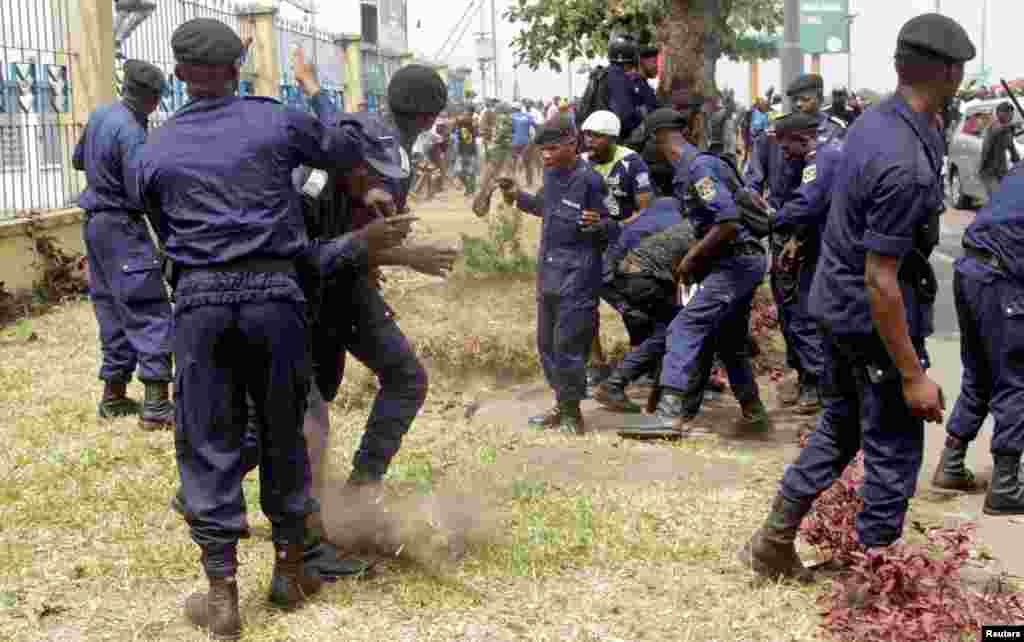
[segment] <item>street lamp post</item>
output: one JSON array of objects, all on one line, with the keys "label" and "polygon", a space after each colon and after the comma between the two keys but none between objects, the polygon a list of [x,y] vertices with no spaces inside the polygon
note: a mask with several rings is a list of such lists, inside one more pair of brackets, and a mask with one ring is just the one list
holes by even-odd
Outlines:
[{"label": "street lamp post", "polygon": [[[801,74],[803,66],[803,52],[800,46],[800,7],[799,0],[785,0],[784,9],[784,20],[783,39],[781,47],[782,86],[787,87]],[[787,111],[792,108],[788,97],[784,106]]]},{"label": "street lamp post", "polygon": [[853,84],[853,58],[852,35],[852,27],[854,19],[860,15],[857,13],[851,13],[846,16],[848,27],[847,41],[848,53],[848,90],[851,94],[855,92]]}]

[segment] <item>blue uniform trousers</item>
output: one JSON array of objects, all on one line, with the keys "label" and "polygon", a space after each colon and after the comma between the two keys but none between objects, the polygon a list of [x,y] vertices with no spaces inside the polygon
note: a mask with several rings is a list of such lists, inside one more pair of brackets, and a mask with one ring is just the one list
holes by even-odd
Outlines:
[{"label": "blue uniform trousers", "polygon": [[575,294],[567,296],[544,294],[538,297],[538,316],[537,343],[546,380],[555,392],[558,402],[573,402],[583,400],[586,396],[586,366],[595,334],[598,302],[596,294],[588,295]]},{"label": "blue uniform trousers", "polygon": [[[426,398],[428,387],[427,373],[407,339],[395,321],[393,312],[383,299],[381,292],[366,279],[362,279],[353,286],[350,307],[354,319],[346,345],[347,350],[375,374],[380,386],[368,419],[365,432],[353,460],[354,469],[375,478],[383,477]],[[311,389],[304,424],[304,432],[309,444],[310,465],[305,478],[307,489],[312,491],[312,471],[318,471],[328,442],[329,423],[327,406],[314,384]],[[245,437],[247,453],[257,452],[259,447],[257,431],[251,426]],[[250,471],[260,460],[250,454],[246,458]]]},{"label": "blue uniform trousers", "polygon": [[753,297],[766,272],[765,254],[724,256],[718,260],[712,271],[701,283],[695,295],[673,320],[668,328],[667,351],[663,360],[661,382],[662,387],[679,391],[695,390],[706,380],[716,351],[722,360],[728,373],[731,388],[738,401],[747,402],[757,397],[757,387],[750,364],[748,336]]},{"label": "blue uniform trousers", "polygon": [[668,327],[679,311],[674,302],[675,284],[657,280],[641,274],[633,275],[617,275],[612,284],[621,305],[619,309],[630,337],[631,349],[624,357],[619,367],[619,373],[630,382],[643,375],[653,371],[664,354]]},{"label": "blue uniform trousers", "polygon": [[[826,373],[821,392],[824,409],[817,427],[795,463],[787,468],[783,478],[781,491],[784,496],[795,501],[814,498],[829,488],[839,477],[861,448],[864,452],[865,477],[862,492],[865,504],[856,521],[857,536],[862,545],[872,547],[889,545],[901,536],[910,497],[914,495],[923,454],[924,438],[924,421],[911,415],[904,399],[900,377],[878,338],[824,333]],[[872,371],[885,370],[887,376],[873,380],[869,377],[869,365]],[[921,342],[914,342],[925,364],[927,359]]]},{"label": "blue uniform trousers", "polygon": [[814,263],[802,267],[800,271],[797,291],[792,299],[780,301],[779,295],[776,291],[776,299],[781,325],[787,348],[787,363],[805,377],[809,377],[816,381],[821,381],[824,376],[824,354],[823,343],[818,323],[811,315],[808,307],[811,285],[814,273]]},{"label": "blue uniform trousers", "polygon": [[170,382],[172,377],[171,354],[172,313],[162,278],[161,265],[145,224],[138,214],[122,211],[104,211],[89,214],[83,228],[83,234],[90,274],[89,291],[99,328],[103,361],[98,375],[101,380],[114,383],[127,383],[136,369],[141,380],[151,382]]},{"label": "blue uniform trousers", "polygon": [[1024,451],[1024,285],[973,258],[967,257],[958,262],[954,277],[954,294],[961,335],[961,354],[963,366],[961,392],[947,427],[947,432],[968,443],[976,437],[987,414],[991,412],[995,421],[991,447],[992,453],[1019,453]]},{"label": "blue uniform trousers", "polygon": [[[194,541],[202,548],[204,566],[209,577],[234,574],[234,548],[246,522],[242,480],[246,472],[243,438],[247,423],[246,394],[252,397],[259,428],[259,460],[262,509],[271,522],[274,542],[301,543],[308,500],[305,478],[308,474],[308,462],[302,426],[312,372],[305,304],[285,297],[299,293],[292,275],[240,273],[216,274],[199,271],[184,275],[176,288],[180,306],[175,311],[174,353],[178,364],[175,385],[176,417],[176,449],[182,489],[191,515],[189,523]],[[281,292],[283,300],[268,299],[265,293]]]}]

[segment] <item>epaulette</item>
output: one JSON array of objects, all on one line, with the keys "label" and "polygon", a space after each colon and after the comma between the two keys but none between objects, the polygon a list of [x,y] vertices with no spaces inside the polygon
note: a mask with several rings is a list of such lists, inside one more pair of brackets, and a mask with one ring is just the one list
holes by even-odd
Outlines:
[{"label": "epaulette", "polygon": [[828,116],[828,121],[829,121],[845,129],[847,128],[846,122],[833,115]]}]

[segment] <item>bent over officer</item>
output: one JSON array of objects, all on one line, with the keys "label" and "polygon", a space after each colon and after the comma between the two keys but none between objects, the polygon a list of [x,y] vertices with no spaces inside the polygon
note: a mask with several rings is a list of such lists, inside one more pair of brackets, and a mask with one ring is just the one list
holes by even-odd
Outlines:
[{"label": "bent over officer", "polygon": [[92,115],[73,155],[74,168],[87,172],[87,187],[78,201],[87,214],[83,232],[90,272],[90,294],[100,331],[102,362],[99,375],[105,386],[98,411],[103,418],[137,413],[137,404],[126,397],[127,384],[138,365],[139,378],[145,385],[145,398],[139,425],[148,430],[174,426],[174,408],[169,399],[169,384],[172,377],[171,348],[172,312],[162,278],[161,261],[148,232],[142,205],[133,198],[134,171],[138,155],[146,139],[148,118],[157,108],[165,82],[163,73],[151,64],[131,59],[124,64],[125,74],[121,101],[100,108]]},{"label": "bent over officer", "polygon": [[944,405],[941,388],[926,375],[925,338],[931,334],[935,283],[927,257],[938,241],[938,220],[944,204],[940,174],[943,144],[934,119],[962,82],[964,63],[974,57],[975,49],[961,25],[940,14],[925,14],[909,20],[899,32],[895,63],[899,84],[896,93],[859,118],[846,141],[810,297],[811,310],[825,331],[829,420],[820,423],[795,463],[787,469],[767,520],[740,555],[756,572],[769,577],[808,577],[793,545],[798,529],[816,497],[832,485],[861,448],[865,457],[864,507],[855,520],[858,539],[865,548],[884,547],[900,538],[910,497],[914,494],[923,452],[924,421],[941,422]]},{"label": "bent over officer", "polygon": [[[697,436],[692,421],[699,411],[715,354],[720,356],[727,370],[732,391],[741,407],[742,415],[736,430],[743,435],[768,431],[772,426],[762,401],[751,367],[747,341],[753,298],[767,268],[765,251],[742,222],[736,199],[740,178],[733,167],[713,154],[696,154],[678,129],[662,128],[658,133],[658,143],[665,148],[664,157],[675,159],[677,170],[675,186],[677,196],[684,204],[687,219],[692,223],[697,240],[678,263],[675,273],[684,286],[699,284],[695,293],[668,327],[667,351],[663,360],[661,379],[662,394],[653,421],[632,431],[620,431],[619,435],[644,437],[647,433],[677,437]],[[695,157],[687,166],[683,160]]]},{"label": "bent over officer", "polygon": [[967,229],[963,242],[965,255],[955,263],[954,294],[960,327],[963,374],[960,394],[948,423],[946,443],[932,483],[941,488],[971,492],[982,488],[964,464],[969,444],[977,437],[986,416],[991,413],[995,419],[991,447],[994,464],[994,472],[983,510],[988,515],[1024,515],[1024,490],[1019,475],[1021,455],[1024,450],[1024,364],[1021,360],[1024,337],[1018,327],[1024,312],[1024,252],[1024,165],[1018,165],[1005,179],[988,204]]},{"label": "bent over officer", "polygon": [[616,223],[608,218],[606,199],[608,192],[600,175],[576,155],[577,137],[569,117],[561,114],[547,122],[538,133],[535,142],[540,147],[545,167],[543,188],[535,195],[519,191],[514,180],[502,177],[499,184],[509,202],[514,198],[520,210],[543,218],[541,242],[538,254],[538,316],[537,341],[545,377],[555,392],[557,405],[546,413],[529,419],[529,424],[541,428],[555,428],[569,433],[584,434],[584,424],[579,404],[586,395],[586,361],[595,334],[598,297],[602,282],[602,255]]},{"label": "bent over officer", "polygon": [[[321,584],[303,568],[304,517],[310,506],[303,478],[308,466],[302,424],[311,371],[304,296],[297,278],[296,263],[309,249],[298,195],[292,183],[292,171],[301,164],[324,168],[359,155],[358,141],[345,130],[327,130],[313,117],[267,98],[234,96],[244,44],[229,27],[213,19],[195,19],[180,26],[171,37],[177,76],[185,82],[192,100],[152,136],[140,162],[139,190],[151,212],[159,213],[157,229],[177,270],[174,348],[176,360],[176,453],[191,534],[200,549],[210,591],[190,596],[184,610],[190,622],[222,640],[240,636],[237,583],[237,542],[245,527],[242,439],[246,422],[246,393],[253,399],[260,429],[261,504],[270,521],[276,555],[270,594],[271,604],[286,609],[299,607]],[[366,237],[354,240],[357,253],[370,251]],[[402,234],[384,240],[399,242]]]}]

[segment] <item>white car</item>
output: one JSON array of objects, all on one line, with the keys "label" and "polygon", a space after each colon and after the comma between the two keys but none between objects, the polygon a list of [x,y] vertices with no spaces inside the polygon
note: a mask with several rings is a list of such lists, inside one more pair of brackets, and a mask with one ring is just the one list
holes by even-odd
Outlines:
[{"label": "white car", "polygon": [[[950,203],[954,208],[963,209],[987,202],[987,194],[978,174],[980,159],[984,138],[984,125],[986,117],[994,120],[996,107],[1004,102],[1010,102],[1007,98],[966,103],[962,108],[963,116],[954,129],[950,143],[946,171],[948,182]],[[1024,145],[1019,137],[1015,142],[1019,155],[1024,159]],[[1024,119],[1014,110],[1013,123],[1024,127]]]}]

